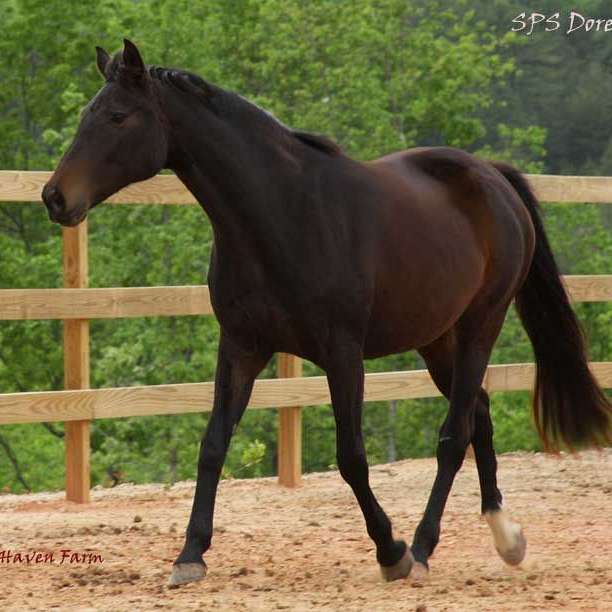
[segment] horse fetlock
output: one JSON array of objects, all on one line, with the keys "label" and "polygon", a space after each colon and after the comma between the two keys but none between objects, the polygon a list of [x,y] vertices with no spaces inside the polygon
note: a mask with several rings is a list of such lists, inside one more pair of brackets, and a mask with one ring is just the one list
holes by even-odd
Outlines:
[{"label": "horse fetlock", "polygon": [[190,526],[187,530],[185,545],[176,563],[185,562],[199,562],[203,554],[210,548],[212,539],[212,534],[210,529],[194,528]]},{"label": "horse fetlock", "polygon": [[378,546],[376,555],[378,563],[382,566],[390,566],[399,562],[405,554],[408,547],[404,540],[393,540],[390,545]]},{"label": "horse fetlock", "polygon": [[413,554],[416,560],[426,565],[429,558],[438,544],[440,537],[440,523],[424,522],[417,527],[412,548]]}]

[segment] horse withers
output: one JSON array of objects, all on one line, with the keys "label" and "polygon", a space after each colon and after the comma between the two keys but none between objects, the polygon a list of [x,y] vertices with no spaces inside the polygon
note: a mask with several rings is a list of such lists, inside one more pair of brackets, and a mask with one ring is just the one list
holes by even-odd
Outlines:
[{"label": "horse withers", "polygon": [[[427,573],[429,559],[438,541],[444,506],[469,444],[473,444],[481,489],[482,507],[500,554],[509,565],[522,562],[526,545],[521,528],[502,511],[488,395],[482,387],[483,376],[509,306],[514,301],[534,348],[537,370],[534,400],[535,423],[546,448],[604,443],[610,439],[611,406],[588,370],[583,338],[565,292],[539,216],[536,200],[523,176],[511,166],[488,163],[453,148],[426,148],[404,151],[364,164],[351,159],[327,138],[289,128],[247,100],[186,71],[145,65],[136,46],[126,39],[123,51],[112,57],[97,47],[97,65],[106,83],[84,110],[75,139],[42,192],[51,220],[71,227],[84,219],[91,208],[130,183],[151,177],[164,168],[171,168],[202,205],[213,226],[214,246],[209,272],[210,296],[221,328],[212,414],[200,448],[195,495],[184,546],[173,567],[171,584],[180,584],[203,578],[207,569],[202,557],[211,545],[215,493],[231,436],[248,403],[254,381],[275,352],[293,353],[317,364],[327,373],[337,431],[337,465],[358,500],[384,577],[388,580]],[[437,476],[411,546],[393,536],[391,523],[371,490],[361,426],[365,359],[411,350],[420,352],[437,387],[450,402],[437,445]]]}]

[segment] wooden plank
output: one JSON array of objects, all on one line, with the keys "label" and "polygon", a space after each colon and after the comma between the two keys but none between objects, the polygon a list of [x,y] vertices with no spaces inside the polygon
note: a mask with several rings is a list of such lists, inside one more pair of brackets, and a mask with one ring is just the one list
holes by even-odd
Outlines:
[{"label": "wooden plank", "polygon": [[[208,287],[204,285],[186,286],[61,289],[8,289],[0,290],[0,320],[32,320],[78,318],[98,319],[154,316],[180,316],[213,314]],[[564,280],[572,300],[578,302],[612,301],[612,275],[585,275],[583,276],[565,276]]]},{"label": "wooden plank", "polygon": [[10,289],[0,290],[0,320],[32,320],[77,318],[94,319],[119,318],[150,316],[177,316],[213,314],[208,287],[204,285],[188,286],[58,289]]},{"label": "wooden plank", "polygon": [[[302,466],[302,422],[301,407],[297,406],[281,407],[278,412],[279,417],[278,446],[278,483],[283,486],[294,488],[301,484]],[[282,353],[277,356],[277,374],[279,378],[294,378],[302,376],[302,359],[292,355]]]},{"label": "wooden plank", "polygon": [[[90,420],[85,420],[65,422],[65,466],[66,470],[65,483],[66,499],[78,503],[86,503],[90,501]],[[90,385],[89,340],[89,321],[82,319],[66,319],[64,323],[64,385],[66,389],[88,389]],[[67,288],[84,289],[88,282],[88,263],[87,220],[73,228],[62,228],[63,240],[63,261],[64,283]]]},{"label": "wooden plank", "polygon": [[563,279],[571,300],[575,302],[601,302],[612,301],[612,275],[565,275]]},{"label": "wooden plank", "polygon": [[[571,202],[612,203],[612,177],[599,177],[540,175],[527,175],[539,200],[544,202],[563,203]],[[159,175],[149,180],[133,184],[120,191],[108,200],[112,203],[145,204],[197,204],[196,200],[175,175]],[[42,188],[53,173],[45,171],[0,171],[0,202],[40,202]]]},{"label": "wooden plank", "polygon": [[[151,179],[130,185],[111,197],[107,202],[119,204],[197,204],[196,200],[179,179],[173,175],[157,175]],[[53,173],[45,171],[0,171],[0,201],[19,202],[41,202],[41,194],[43,186],[50,178]]]},{"label": "wooden plank", "polygon": [[[485,378],[485,387],[489,391],[493,392],[522,391],[532,391],[535,374],[535,365],[530,363],[520,364],[499,365],[489,366]],[[595,377],[602,388],[612,389],[612,362],[591,362],[589,366]]]},{"label": "wooden plank", "polygon": [[147,416],[153,414],[175,414],[210,411],[212,407],[214,382],[171,385],[141,386],[72,391],[55,391],[0,394],[0,424],[36,422],[68,421],[99,418],[112,418],[134,416]]},{"label": "wooden plank", "polygon": [[[187,413],[208,411],[212,409],[214,386],[212,382],[200,383],[129,387],[74,391],[59,391],[0,394],[0,424],[124,417]],[[326,377],[317,377],[257,380],[255,385],[249,409],[278,408],[293,405],[309,406],[329,404],[330,400]],[[365,380],[365,401],[381,401],[435,397],[440,396],[426,370],[367,374]],[[532,388],[534,364],[490,365],[486,376],[485,385],[491,392],[528,390]],[[596,362],[590,367],[603,388],[612,388],[612,362]]]},{"label": "wooden plank", "polygon": [[513,364],[501,366],[489,366],[485,375],[483,386],[488,392],[505,391],[527,391],[532,390],[534,382],[535,372],[535,365],[530,362],[525,364]]},{"label": "wooden plank", "polygon": [[576,203],[612,203],[612,177],[587,176],[527,175],[538,199],[543,202]]},{"label": "wooden plank", "polygon": [[41,194],[44,184],[48,181],[52,174],[51,172],[43,171],[0,171],[0,202],[4,201],[13,202],[42,202]]},{"label": "wooden plank", "polygon": [[[0,425],[5,424],[32,423],[94,419],[94,408],[98,401],[97,390],[88,390],[86,391],[55,391],[0,394]],[[112,397],[107,395],[108,399]]]}]

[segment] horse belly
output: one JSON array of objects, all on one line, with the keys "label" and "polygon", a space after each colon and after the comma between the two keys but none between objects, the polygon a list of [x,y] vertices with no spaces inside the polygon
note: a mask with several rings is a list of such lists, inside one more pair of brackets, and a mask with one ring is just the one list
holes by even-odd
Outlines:
[{"label": "horse belly", "polygon": [[[364,358],[374,358],[404,352],[428,345],[450,328],[461,315],[465,308],[458,308],[437,313],[430,314],[425,309],[421,310],[414,309],[406,303],[406,308],[399,312],[389,313],[389,309],[385,309],[385,318],[372,323],[369,327],[364,346]],[[372,316],[378,316],[374,312]]]},{"label": "horse belly", "polygon": [[369,321],[364,351],[366,357],[370,358],[407,351],[428,345],[453,326],[469,306],[481,288],[484,274],[484,260],[479,249],[466,247],[462,253],[449,253],[449,257],[434,269],[422,267],[416,272],[413,265],[406,264],[404,273],[393,272],[387,279],[382,278],[377,290]]}]

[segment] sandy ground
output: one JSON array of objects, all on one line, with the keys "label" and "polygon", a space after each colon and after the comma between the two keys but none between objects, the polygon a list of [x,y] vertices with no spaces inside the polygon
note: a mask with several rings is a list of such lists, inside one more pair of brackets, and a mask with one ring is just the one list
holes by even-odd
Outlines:
[{"label": "sandy ground", "polygon": [[[559,458],[535,454],[513,454],[500,457],[500,483],[509,512],[522,523],[529,543],[527,559],[520,568],[508,568],[497,556],[486,524],[479,514],[479,494],[474,462],[468,460],[459,474],[445,515],[441,542],[431,560],[431,574],[426,585],[416,586],[409,579],[387,584],[379,576],[372,544],[366,535],[359,509],[348,488],[336,472],[306,476],[300,490],[280,489],[273,479],[223,481],[219,490],[214,544],[206,557],[210,572],[204,581],[176,588],[166,586],[171,564],[180,549],[192,499],[193,483],[180,483],[172,487],[122,485],[114,489],[94,491],[92,504],[82,507],[62,501],[62,493],[0,497],[0,610],[164,610],[368,610],[466,611],[565,610],[612,610],[612,454],[612,450]],[[432,482],[436,461],[427,458],[371,468],[373,488],[394,522],[396,533],[411,539]],[[53,563],[9,563],[1,561],[2,550],[14,553],[53,552]],[[103,562],[61,563],[62,550],[102,556]]]}]

